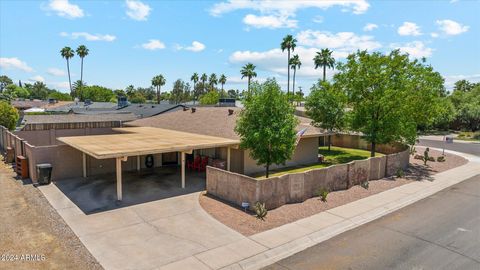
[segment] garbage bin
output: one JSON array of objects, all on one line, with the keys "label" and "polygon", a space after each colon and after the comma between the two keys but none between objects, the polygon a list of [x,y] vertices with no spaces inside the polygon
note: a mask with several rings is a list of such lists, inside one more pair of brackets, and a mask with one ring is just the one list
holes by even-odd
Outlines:
[{"label": "garbage bin", "polygon": [[47,163],[43,163],[45,164],[38,164],[36,165],[37,171],[37,180],[38,184],[42,185],[46,185],[50,184],[51,180],[52,165]]}]

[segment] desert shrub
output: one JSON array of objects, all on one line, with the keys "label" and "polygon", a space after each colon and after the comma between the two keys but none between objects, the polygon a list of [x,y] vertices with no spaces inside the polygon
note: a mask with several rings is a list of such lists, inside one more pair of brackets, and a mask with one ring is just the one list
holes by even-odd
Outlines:
[{"label": "desert shrub", "polygon": [[254,206],[255,213],[255,217],[263,221],[267,215],[268,211],[266,208],[265,203],[256,202]]},{"label": "desert shrub", "polygon": [[322,188],[318,189],[315,193],[316,196],[320,197],[320,200],[323,202],[327,202],[327,197],[329,193],[329,191],[325,188]]},{"label": "desert shrub", "polygon": [[368,190],[369,186],[369,181],[368,180],[361,183],[361,187],[367,190]]},{"label": "desert shrub", "polygon": [[430,158],[429,153],[429,149],[428,146],[424,152],[424,154],[422,158],[422,159],[424,163],[424,165],[427,165],[427,161],[431,161]]},{"label": "desert shrub", "polygon": [[412,154],[412,156],[415,155],[416,151],[417,153],[415,146],[414,145],[410,146],[409,152],[411,156]]},{"label": "desert shrub", "polygon": [[437,162],[445,162],[446,160],[445,156],[441,156],[437,157]]},{"label": "desert shrub", "polygon": [[396,177],[398,178],[402,178],[404,176],[404,172],[403,169],[399,168],[398,168],[396,172]]}]

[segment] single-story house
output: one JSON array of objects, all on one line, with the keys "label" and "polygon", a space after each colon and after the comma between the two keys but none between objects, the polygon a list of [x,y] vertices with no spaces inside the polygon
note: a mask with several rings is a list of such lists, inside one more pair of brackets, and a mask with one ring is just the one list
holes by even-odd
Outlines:
[{"label": "single-story house", "polygon": [[[179,131],[197,134],[219,137],[239,141],[240,137],[234,131],[239,114],[241,109],[234,107],[198,107],[185,110],[181,110],[169,113],[125,123],[124,127],[152,127]],[[296,116],[299,121],[297,131],[306,129],[298,144],[291,160],[287,161],[285,165],[272,165],[271,169],[287,166],[301,165],[314,163],[318,161],[318,155],[319,137],[325,135],[322,130],[310,124],[311,120],[304,117]],[[251,158],[247,150],[238,149],[231,149],[231,171],[244,174],[250,174],[263,171],[264,167],[256,164],[256,161]],[[196,153],[203,155],[208,155],[213,158],[226,159],[227,151],[224,147],[215,149],[200,150]],[[193,158],[193,154],[188,158]]]}]

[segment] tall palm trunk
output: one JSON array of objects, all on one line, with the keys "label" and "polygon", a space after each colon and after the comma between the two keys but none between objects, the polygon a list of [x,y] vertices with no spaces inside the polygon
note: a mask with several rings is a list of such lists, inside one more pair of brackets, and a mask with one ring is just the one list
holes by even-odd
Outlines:
[{"label": "tall palm trunk", "polygon": [[294,99],[295,92],[295,88],[296,72],[296,68],[294,68],[293,79],[292,95],[292,99]]},{"label": "tall palm trunk", "polygon": [[83,59],[84,59],[82,56],[81,61],[81,79],[80,82],[81,80],[81,85],[83,85]]},{"label": "tall palm trunk", "polygon": [[323,69],[323,80],[325,83],[326,77],[326,67],[324,64]]},{"label": "tall palm trunk", "polygon": [[157,86],[157,104],[160,104],[160,97],[161,87],[159,86]]},{"label": "tall palm trunk", "polygon": [[195,105],[196,97],[196,83],[194,80],[193,95],[193,105]]},{"label": "tall palm trunk", "polygon": [[69,65],[69,60],[67,57],[66,61],[67,59],[67,68],[69,80],[70,94],[73,98],[74,93],[73,95],[71,80]]},{"label": "tall palm trunk", "polygon": [[290,72],[290,49],[288,49],[288,53],[287,66],[287,96],[289,93],[289,88]]},{"label": "tall palm trunk", "polygon": [[248,94],[250,94],[250,82],[251,78],[249,75],[248,80],[248,89],[247,87],[248,91],[247,89]]}]

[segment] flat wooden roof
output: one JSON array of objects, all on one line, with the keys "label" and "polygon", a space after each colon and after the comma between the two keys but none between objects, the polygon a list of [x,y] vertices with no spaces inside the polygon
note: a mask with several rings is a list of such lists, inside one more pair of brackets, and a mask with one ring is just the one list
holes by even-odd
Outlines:
[{"label": "flat wooden roof", "polygon": [[172,152],[177,152],[218,147],[235,146],[239,144],[239,140],[234,140],[225,138],[195,134],[159,128],[147,127],[133,127],[131,128],[119,128],[113,129],[122,133],[120,134],[99,135],[60,137],[58,140],[91,156],[97,159],[102,159],[152,154]]}]

